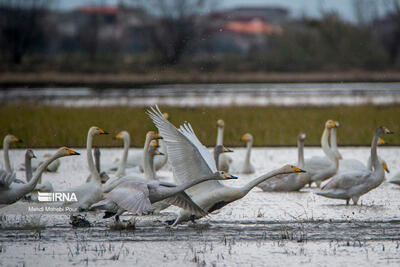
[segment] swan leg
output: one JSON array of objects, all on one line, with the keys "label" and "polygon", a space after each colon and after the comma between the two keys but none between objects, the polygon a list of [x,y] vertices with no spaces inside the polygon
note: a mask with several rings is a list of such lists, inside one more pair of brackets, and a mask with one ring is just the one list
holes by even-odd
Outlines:
[{"label": "swan leg", "polygon": [[346,199],[346,206],[348,206],[350,201],[350,199]]},{"label": "swan leg", "polygon": [[120,218],[119,215],[115,215],[115,220],[116,222],[120,222]]},{"label": "swan leg", "polygon": [[354,205],[358,205],[357,204],[359,197],[360,196],[353,196],[352,199]]},{"label": "swan leg", "polygon": [[322,187],[321,186],[321,181],[317,181],[315,182],[318,188]]}]

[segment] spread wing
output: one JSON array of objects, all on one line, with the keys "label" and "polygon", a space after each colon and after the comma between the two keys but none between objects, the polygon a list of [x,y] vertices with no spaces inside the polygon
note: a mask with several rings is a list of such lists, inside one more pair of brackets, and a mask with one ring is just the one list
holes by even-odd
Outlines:
[{"label": "spread wing", "polygon": [[346,190],[360,185],[364,183],[367,178],[371,175],[371,171],[354,171],[350,172],[340,173],[331,178],[331,180],[325,185],[321,188],[324,191],[334,189]]},{"label": "spread wing", "polygon": [[122,183],[106,195],[105,198],[110,200],[114,202],[121,208],[131,212],[135,214],[141,215],[142,213],[146,213],[152,211],[152,207],[149,198],[149,192],[147,184],[138,182],[131,181],[127,181]]},{"label": "spread wing", "polygon": [[174,175],[178,183],[182,184],[189,181],[195,180],[202,177],[209,176],[218,171],[212,156],[205,146],[203,146],[196,136],[190,123],[185,123],[178,129],[169,122],[163,115],[157,106],[147,111],[147,113],[153,121],[155,125],[158,129],[166,145],[169,163],[172,167]]},{"label": "spread wing", "polygon": [[0,190],[7,190],[9,189],[11,184],[15,181],[16,177],[16,174],[14,173],[9,173],[4,170],[0,170]]},{"label": "spread wing", "polygon": [[202,217],[208,215],[208,212],[205,211],[192,201],[192,200],[184,191],[180,193],[175,195],[174,196],[163,200],[171,205],[173,205],[184,209],[189,211],[199,217]]}]

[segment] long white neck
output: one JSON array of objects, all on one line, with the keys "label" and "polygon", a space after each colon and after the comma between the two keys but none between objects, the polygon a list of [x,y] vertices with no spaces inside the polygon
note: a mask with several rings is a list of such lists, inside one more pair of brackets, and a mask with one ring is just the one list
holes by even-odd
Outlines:
[{"label": "long white neck", "polygon": [[370,159],[371,157],[371,162],[375,170],[373,171],[376,172],[377,172],[379,168],[383,169],[382,165],[379,162],[379,160],[377,154],[377,144],[379,137],[376,133],[375,134],[372,141],[371,146],[371,154]]},{"label": "long white neck", "polygon": [[56,159],[62,157],[58,154],[56,153],[53,155],[38,167],[38,169],[36,170],[34,175],[32,179],[27,183],[20,187],[18,194],[23,195],[25,195],[31,192],[35,187],[41,177],[43,173],[50,164]]},{"label": "long white neck", "polygon": [[297,144],[298,146],[298,163],[297,163],[299,168],[304,168],[304,141],[300,140],[299,139]]},{"label": "long white neck", "polygon": [[330,129],[329,129],[325,127],[325,128],[321,137],[321,146],[323,151],[328,158],[333,162],[335,162],[335,158],[336,158],[332,150],[330,149],[328,140],[330,132]]},{"label": "long white neck", "polygon": [[123,156],[119,167],[116,173],[116,177],[120,177],[125,175],[125,171],[127,162],[128,155],[130,144],[130,137],[128,136],[124,136],[123,142],[124,140],[124,145]]},{"label": "long white neck", "polygon": [[336,128],[332,128],[330,134],[330,143],[332,152],[336,155],[335,156],[341,159],[342,157],[338,149],[337,142],[337,132]]},{"label": "long white neck", "polygon": [[151,156],[149,152],[149,148],[151,140],[150,138],[146,137],[145,143],[143,151],[142,163],[144,174],[144,178],[147,180],[155,180],[154,167],[153,160],[152,162]]},{"label": "long white neck", "polygon": [[247,148],[246,153],[245,160],[244,162],[245,166],[249,166],[250,165],[251,149],[253,144],[253,140],[251,138],[248,142],[247,140],[246,146]]},{"label": "long white neck", "polygon": [[12,170],[9,159],[9,152],[8,154],[9,146],[9,141],[8,143],[7,138],[4,138],[3,143],[3,150],[5,166],[5,170],[9,173],[13,172],[12,171]]},{"label": "long white neck", "polygon": [[[289,172],[282,171],[281,169],[277,169],[267,173],[259,177],[254,179],[248,183],[244,186],[240,188],[240,191],[242,195],[241,197],[243,197],[252,189],[259,184],[279,174],[284,174]],[[290,173],[292,173],[291,171]]]},{"label": "long white neck", "polygon": [[223,145],[223,141],[224,127],[218,127],[217,130],[217,141],[216,145],[218,146],[219,145]]},{"label": "long white neck", "polygon": [[26,181],[29,182],[32,178],[32,173],[31,158],[27,153],[25,156],[25,169]]},{"label": "long white neck", "polygon": [[92,146],[93,136],[89,131],[87,138],[87,158],[89,170],[91,174],[92,178],[90,181],[94,181],[99,184],[101,185],[101,179],[99,173],[96,168],[95,165],[92,153]]}]

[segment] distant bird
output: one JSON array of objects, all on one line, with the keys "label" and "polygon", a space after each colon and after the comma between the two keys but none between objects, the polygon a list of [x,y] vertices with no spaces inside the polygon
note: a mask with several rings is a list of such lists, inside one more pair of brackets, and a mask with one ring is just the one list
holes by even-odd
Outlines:
[{"label": "distant bird", "polygon": [[10,163],[9,154],[9,147],[11,143],[20,143],[24,142],[20,139],[14,136],[14,135],[9,134],[5,136],[3,140],[3,146],[4,164],[5,164],[4,169],[7,173],[12,173],[13,171]]},{"label": "distant bird", "polygon": [[[264,182],[260,183],[257,187],[261,188],[264,191],[273,191],[277,192],[282,191],[284,192],[297,191],[304,187],[310,181],[310,177],[308,173],[293,173],[291,174],[284,174],[278,175]],[[304,142],[306,139],[305,133],[300,132],[297,137],[298,153],[298,161],[296,165],[301,169],[305,168],[304,167]]]},{"label": "distant bird", "polygon": [[336,175],[323,187],[316,194],[329,198],[342,199],[346,200],[346,204],[348,205],[351,198],[355,206],[356,205],[360,197],[380,185],[384,179],[384,170],[383,165],[379,162],[377,152],[377,144],[379,137],[385,134],[391,134],[393,133],[383,126],[376,128],[374,136],[371,145],[371,160],[373,165],[374,171],[366,170],[345,172],[341,172]]},{"label": "distant bird", "polygon": [[[151,118],[161,134],[167,147],[168,156],[168,160],[173,170],[176,181],[181,184],[193,181],[198,177],[209,177],[217,172],[216,164],[206,147],[203,146],[196,136],[190,123],[186,123],[178,129],[163,117],[161,112],[157,106],[148,110],[148,114]],[[223,207],[228,204],[245,196],[249,191],[260,183],[276,175],[284,173],[305,172],[294,166],[287,165],[282,168],[271,172],[257,178],[251,181],[244,186],[239,188],[226,186],[218,181],[207,181],[189,188],[185,191],[197,205],[205,211],[210,213]],[[181,209],[178,217],[173,224],[174,226],[183,221],[194,219],[191,212],[185,209]],[[194,215],[198,218],[203,216]]]},{"label": "distant bird", "polygon": [[236,161],[235,159],[231,165],[231,172],[236,173],[246,174],[250,174],[255,172],[255,168],[251,162],[251,151],[253,143],[253,137],[250,133],[246,133],[246,134],[242,136],[240,140],[246,142],[246,155],[244,161]]},{"label": "distant bird", "polygon": [[325,124],[324,130],[321,139],[321,145],[322,149],[326,156],[327,157],[313,157],[310,159],[306,159],[304,168],[310,176],[310,181],[316,183],[319,188],[321,183],[321,182],[325,180],[330,178],[337,173],[338,169],[339,159],[339,155],[336,154],[329,146],[328,140],[331,129],[337,127],[334,121],[328,120]]},{"label": "distant bird", "polygon": [[[220,154],[219,159],[219,165],[217,165],[218,170],[222,170],[223,171],[228,172],[231,164],[232,164],[233,161],[231,157],[227,155],[223,154]],[[221,119],[220,118],[217,122],[217,139],[216,146],[223,146],[223,141],[225,122]]]},{"label": "distant bird", "polygon": [[0,207],[6,205],[12,204],[20,199],[32,191],[35,187],[40,177],[49,164],[56,159],[61,157],[73,155],[79,155],[79,153],[74,151],[71,149],[66,147],[62,147],[51,157],[43,163],[35,173],[33,177],[28,183],[24,184],[18,184],[13,182],[15,178],[15,174],[11,174],[4,171],[5,170],[0,170]]}]

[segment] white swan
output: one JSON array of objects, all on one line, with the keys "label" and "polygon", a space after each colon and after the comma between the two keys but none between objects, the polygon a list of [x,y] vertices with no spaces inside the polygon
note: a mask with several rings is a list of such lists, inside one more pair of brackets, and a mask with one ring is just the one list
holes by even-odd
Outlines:
[{"label": "white swan", "polygon": [[[310,181],[310,177],[308,173],[294,173],[290,174],[286,174],[278,175],[264,182],[260,183],[257,187],[261,188],[263,191],[267,191],[269,192],[273,191],[278,192],[284,192],[297,191],[304,187]],[[306,139],[305,133],[300,132],[297,137],[298,153],[298,161],[296,165],[301,169],[305,168],[304,167],[304,142]]]},{"label": "white swan", "polygon": [[91,174],[91,178],[88,182],[83,184],[79,186],[73,187],[63,192],[75,192],[78,202],[76,203],[72,203],[73,206],[77,206],[78,210],[86,210],[93,204],[103,199],[102,185],[100,176],[95,166],[92,153],[92,144],[94,136],[98,135],[109,134],[98,127],[94,126],[89,129],[87,137],[87,147],[86,147],[88,167]]},{"label": "white swan", "polygon": [[377,143],[379,137],[385,134],[389,134],[393,133],[385,127],[378,127],[375,132],[371,145],[371,159],[374,167],[374,171],[365,170],[361,171],[341,172],[336,175],[323,187],[316,194],[329,198],[342,199],[346,200],[346,204],[348,205],[351,198],[355,206],[356,205],[360,196],[379,186],[383,182],[384,176],[384,170],[382,165],[379,161],[377,155]]},{"label": "white swan", "polygon": [[154,164],[154,156],[161,153],[156,149],[158,146],[158,142],[152,144],[152,141],[162,138],[158,134],[153,131],[149,131],[146,135],[145,143],[144,148],[142,154],[143,154],[142,159],[142,164],[144,167],[144,174],[137,172],[133,172],[121,177],[115,176],[111,178],[104,184],[102,189],[103,193],[107,193],[124,181],[129,180],[143,181],[148,180],[156,180]]},{"label": "white swan", "polygon": [[15,174],[8,173],[3,170],[0,170],[0,207],[11,204],[17,201],[30,192],[34,189],[41,175],[49,164],[56,159],[62,157],[72,155],[79,155],[79,153],[74,151],[71,149],[66,147],[62,147],[50,158],[43,163],[35,173],[33,177],[28,183],[24,184],[19,184],[13,182],[15,178]]},{"label": "white swan", "polygon": [[322,149],[326,156],[326,158],[317,157],[313,157],[310,159],[305,160],[305,164],[304,168],[310,176],[310,181],[316,183],[319,188],[321,183],[321,182],[331,177],[337,173],[338,167],[338,163],[339,159],[337,155],[329,148],[328,140],[331,129],[336,127],[335,121],[328,120],[325,124],[324,130],[321,139],[321,145]]},{"label": "white swan", "polygon": [[246,142],[246,153],[244,161],[236,162],[234,161],[231,165],[232,173],[250,174],[255,172],[255,168],[251,162],[251,151],[253,143],[253,137],[250,133],[246,133],[246,134],[242,136],[240,140]]},{"label": "white swan", "polygon": [[[185,123],[178,129],[163,117],[161,112],[157,106],[150,109],[148,113],[164,139],[167,146],[168,160],[173,170],[174,176],[176,180],[180,185],[196,179],[196,177],[208,177],[214,174],[217,170],[216,166],[211,154],[201,143],[198,139],[189,123]],[[209,213],[245,196],[249,191],[260,183],[278,174],[298,172],[305,172],[294,166],[287,165],[282,168],[259,177],[251,181],[243,187],[237,188],[224,185],[218,181],[207,181],[189,188],[186,192],[198,206]],[[175,220],[174,225],[193,218],[191,212],[181,208],[178,218]]]},{"label": "white swan", "polygon": [[174,184],[158,181],[139,182],[133,181],[126,181],[122,183],[105,195],[105,200],[99,202],[99,203],[92,205],[91,209],[98,209],[107,211],[103,218],[107,218],[116,215],[116,220],[119,221],[119,217],[123,212],[128,211],[139,215],[150,212],[153,210],[152,204],[161,201],[189,210],[191,213],[202,217],[208,214],[195,204],[184,191],[188,188],[200,183],[211,180],[219,180],[236,179],[237,177],[228,174],[222,171],[218,171],[210,176],[191,181],[179,186]]},{"label": "white swan", "polygon": [[14,136],[14,135],[9,134],[5,136],[3,140],[3,150],[4,162],[5,166],[4,167],[6,172],[11,173],[13,172],[10,162],[9,155],[9,147],[11,143],[19,143],[23,142],[22,140]]},{"label": "white swan", "polygon": [[[232,158],[229,156],[224,154],[220,154],[219,159],[219,165],[217,165],[218,169],[223,171],[228,172],[231,164],[232,164]],[[225,125],[223,120],[221,119],[220,118],[217,122],[217,139],[216,146],[223,146],[224,126]]]}]

